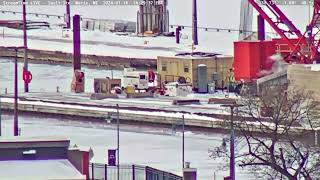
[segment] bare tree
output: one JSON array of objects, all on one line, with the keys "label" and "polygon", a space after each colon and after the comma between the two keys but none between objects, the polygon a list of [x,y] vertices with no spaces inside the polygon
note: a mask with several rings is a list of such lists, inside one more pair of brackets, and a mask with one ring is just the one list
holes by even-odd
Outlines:
[{"label": "bare tree", "polygon": [[[320,152],[319,148],[315,146],[315,134],[317,126],[317,110],[318,104],[314,99],[311,93],[298,89],[292,88],[289,90],[285,87],[278,85],[263,89],[259,95],[254,96],[249,91],[245,93],[241,99],[241,103],[245,107],[238,109],[235,125],[238,131],[237,137],[240,136],[246,147],[238,151],[237,164],[244,168],[248,168],[256,172],[258,176],[270,179],[288,179],[292,180],[301,179],[311,180],[320,178]],[[213,157],[217,155],[221,148],[216,148],[208,153]]]},{"label": "bare tree", "polygon": [[[252,96],[251,93],[245,93],[241,103],[246,106],[239,111],[239,121],[237,124],[241,136],[244,137],[248,149],[242,155],[240,166],[246,167],[249,166],[260,169],[271,178],[280,178],[284,177],[288,179],[315,179],[320,177],[320,159],[319,148],[315,147],[313,138],[315,129],[317,124],[316,119],[316,112],[318,104],[313,98],[312,93],[299,89],[291,88],[287,92],[287,88],[279,85],[264,88],[258,96]],[[250,121],[246,118],[250,116]]]}]

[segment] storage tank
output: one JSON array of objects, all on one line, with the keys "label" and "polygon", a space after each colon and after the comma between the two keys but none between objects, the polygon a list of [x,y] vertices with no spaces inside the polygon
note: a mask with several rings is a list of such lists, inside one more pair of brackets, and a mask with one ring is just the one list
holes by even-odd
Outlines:
[{"label": "storage tank", "polygon": [[198,67],[198,92],[201,93],[206,93],[208,92],[208,88],[207,71],[207,66],[204,64],[199,64]]}]

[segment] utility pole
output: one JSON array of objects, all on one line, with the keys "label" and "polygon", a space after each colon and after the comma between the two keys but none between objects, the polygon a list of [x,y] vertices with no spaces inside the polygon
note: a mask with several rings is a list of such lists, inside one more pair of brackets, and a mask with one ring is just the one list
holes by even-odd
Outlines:
[{"label": "utility pole", "polygon": [[197,23],[197,0],[193,0],[192,9],[192,31],[193,43],[194,45],[198,45],[198,35],[197,28],[198,30],[197,26],[198,28]]},{"label": "utility pole", "polygon": [[80,21],[80,15],[77,15],[77,14],[73,16],[73,61],[74,71],[77,70],[81,70],[81,44]]},{"label": "utility pole", "polygon": [[[24,50],[24,68],[22,69],[25,71],[23,72],[28,71],[28,61],[27,48],[28,50],[27,43],[27,30],[26,13],[26,0],[21,1],[23,2],[23,41],[25,49]],[[29,92],[29,83],[28,81],[24,81],[24,92]]]},{"label": "utility pole", "polygon": [[185,131],[185,122],[184,115],[182,115],[182,167],[184,170],[185,164],[185,137],[184,139]]},{"label": "utility pole", "polygon": [[120,147],[119,142],[120,144],[119,139],[120,137],[118,136],[120,135],[119,132],[120,128],[119,130],[119,122],[120,124],[119,117],[119,106],[118,104],[116,105],[117,109],[117,180],[120,180],[120,166],[119,155],[120,153],[119,152],[120,150],[119,145]]},{"label": "utility pole", "polygon": [[17,48],[13,49],[15,50],[15,56],[14,73],[14,136],[18,136],[19,135],[18,130],[19,129],[18,126],[18,101],[17,103],[18,99],[18,71],[17,54],[17,50],[18,52]]},{"label": "utility pole", "polygon": [[[15,53],[14,66],[14,124],[13,126],[14,136],[18,136],[19,135],[18,118],[18,59],[17,61],[18,55],[18,49],[25,49],[25,47],[23,46],[12,46],[8,47],[4,47],[12,50],[13,49]],[[0,128],[1,130],[1,126],[0,124]],[[0,115],[1,116],[1,112]],[[0,118],[1,120],[1,117]]]},{"label": "utility pole", "polygon": [[1,108],[1,93],[0,95],[0,136],[2,136],[2,123],[1,125],[2,121],[1,122],[2,118],[1,120],[2,113]]},{"label": "utility pole", "polygon": [[233,116],[234,106],[230,106],[231,116],[231,131],[230,148],[230,172],[231,180],[235,180],[235,156],[234,139],[235,138],[234,131],[234,127]]},{"label": "utility pole", "polygon": [[236,179],[235,176],[235,144],[234,146],[235,140],[234,123],[234,108],[237,107],[237,108],[242,106],[244,106],[240,104],[236,104],[236,101],[235,103],[227,104],[220,105],[223,107],[229,107],[231,112],[230,122],[231,126],[230,143],[230,176],[230,180],[234,180]]},{"label": "utility pole", "polygon": [[71,21],[70,8],[70,0],[66,0],[66,13],[65,17],[66,27],[68,29],[70,29],[71,25],[69,24],[71,24],[70,19]]}]

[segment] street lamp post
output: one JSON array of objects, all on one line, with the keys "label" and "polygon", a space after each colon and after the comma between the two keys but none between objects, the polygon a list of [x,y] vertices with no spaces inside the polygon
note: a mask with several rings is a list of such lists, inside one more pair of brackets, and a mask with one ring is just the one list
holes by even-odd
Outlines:
[{"label": "street lamp post", "polygon": [[119,106],[118,104],[116,105],[117,109],[117,180],[120,180],[120,169],[119,165],[120,166],[119,156],[120,152],[119,154],[120,149],[119,146],[120,146],[119,141],[119,137],[120,139],[119,134],[120,133],[119,130],[120,130],[119,127],[119,122],[120,124],[119,119]]},{"label": "street lamp post", "polygon": [[235,141],[234,123],[234,116],[233,118],[234,113],[234,109],[235,107],[239,107],[244,106],[239,104],[233,103],[235,104],[231,103],[232,104],[223,104],[220,106],[225,107],[229,107],[231,112],[230,122],[231,124],[230,144],[230,165],[230,180],[235,180],[235,147],[234,143]]},{"label": "street lamp post", "polygon": [[185,122],[184,115],[182,115],[182,168],[186,167],[185,166],[185,137],[184,139],[185,131]]},{"label": "street lamp post", "polygon": [[0,94],[0,136],[2,136],[2,123],[1,125],[2,121],[1,123],[2,118],[1,120],[2,113],[1,108],[1,92]]},{"label": "street lamp post", "polygon": [[18,56],[18,49],[25,49],[25,47],[23,46],[15,47],[15,46],[13,47],[5,47],[8,49],[14,49],[15,53],[14,73],[14,127],[13,132],[14,130],[14,136],[18,136],[19,135],[18,118],[18,64],[17,60]]},{"label": "street lamp post", "polygon": [[14,72],[15,76],[14,74],[14,136],[18,136],[18,101],[17,103],[18,99],[18,71],[17,54],[17,50],[15,47],[15,57]]}]

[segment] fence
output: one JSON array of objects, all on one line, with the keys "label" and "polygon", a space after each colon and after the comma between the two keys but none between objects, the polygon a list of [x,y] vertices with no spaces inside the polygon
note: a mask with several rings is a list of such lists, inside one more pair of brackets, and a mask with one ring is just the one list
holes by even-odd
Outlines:
[{"label": "fence", "polygon": [[[182,177],[178,176],[174,174],[163,171],[146,166],[132,165],[120,165],[119,170],[119,179],[124,180],[182,180]],[[117,166],[109,166],[105,164],[91,163],[90,162],[89,169],[89,176],[91,180],[117,180]]]}]

